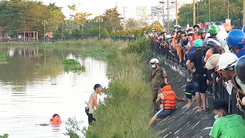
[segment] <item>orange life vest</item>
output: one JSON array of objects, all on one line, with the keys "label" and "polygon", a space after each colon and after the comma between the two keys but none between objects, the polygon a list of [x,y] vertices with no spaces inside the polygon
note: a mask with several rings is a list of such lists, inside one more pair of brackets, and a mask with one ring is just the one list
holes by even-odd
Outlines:
[{"label": "orange life vest", "polygon": [[54,119],[54,117],[55,113],[50,120],[51,124],[61,124],[61,120],[59,115],[58,114],[59,119],[57,120]]},{"label": "orange life vest", "polygon": [[172,109],[176,109],[176,95],[174,91],[173,91],[171,86],[169,85],[167,85],[163,87],[161,91],[164,96],[164,100],[162,100],[162,102],[164,109],[168,109],[166,110]]}]

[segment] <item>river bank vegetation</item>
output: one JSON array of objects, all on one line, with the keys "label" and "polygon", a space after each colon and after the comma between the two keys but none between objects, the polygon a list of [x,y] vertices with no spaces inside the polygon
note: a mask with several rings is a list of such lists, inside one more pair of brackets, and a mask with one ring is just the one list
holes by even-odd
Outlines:
[{"label": "river bank vegetation", "polygon": [[[149,52],[150,44],[149,40],[142,38],[132,42],[117,41],[113,41],[110,39],[101,40],[93,39],[81,41],[59,41],[52,43],[18,43],[19,47],[24,46],[30,46],[42,49],[62,49],[67,50],[76,49],[78,50],[77,55],[85,57],[93,57],[104,61],[108,63],[108,76],[110,79],[109,87],[102,90],[107,96],[107,97],[96,111],[95,116],[97,120],[88,130],[82,129],[75,129],[80,127],[78,126],[71,126],[71,128],[67,128],[68,134],[72,135],[75,133],[80,134],[82,130],[84,132],[87,138],[122,138],[126,137],[131,138],[140,138],[144,137],[151,138],[156,138],[157,134],[151,130],[146,129],[151,116],[150,115],[152,111],[151,106],[152,102],[150,85],[146,81],[146,73],[149,73],[150,69],[148,65],[148,60],[144,61],[146,56]],[[4,45],[18,45],[15,43],[1,43]],[[78,125],[78,123],[73,123],[74,125]]]}]

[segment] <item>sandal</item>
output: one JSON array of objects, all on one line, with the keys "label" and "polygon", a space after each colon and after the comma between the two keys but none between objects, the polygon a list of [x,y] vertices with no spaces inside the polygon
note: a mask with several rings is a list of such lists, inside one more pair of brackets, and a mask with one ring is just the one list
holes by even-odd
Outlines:
[{"label": "sandal", "polygon": [[205,112],[210,111],[208,110],[210,109],[206,108],[202,110]]}]

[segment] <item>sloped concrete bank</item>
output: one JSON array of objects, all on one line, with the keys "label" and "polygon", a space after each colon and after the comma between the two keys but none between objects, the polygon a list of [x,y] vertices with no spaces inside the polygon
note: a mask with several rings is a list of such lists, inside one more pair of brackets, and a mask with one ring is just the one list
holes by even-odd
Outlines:
[{"label": "sloped concrete bank", "polygon": [[[164,119],[158,119],[152,127],[156,132],[157,133],[159,133],[159,137],[166,138],[209,138],[209,133],[214,121],[215,121],[213,115],[214,117],[212,110],[211,110],[204,112],[204,111],[200,113],[197,112],[197,106],[196,102],[194,103],[190,109],[186,110],[186,106],[187,102],[183,103],[177,102],[177,108],[175,112],[173,114],[168,117]],[[184,68],[173,62],[169,60],[165,59],[165,65],[163,65],[167,72],[170,85],[172,86],[178,97],[183,98],[185,98],[185,92],[184,92],[187,79],[186,77],[188,73],[188,71]],[[208,103],[209,107],[207,108],[212,109],[212,103],[214,99],[213,98],[212,94],[207,94]],[[160,58],[165,58],[163,57],[157,57]]]}]

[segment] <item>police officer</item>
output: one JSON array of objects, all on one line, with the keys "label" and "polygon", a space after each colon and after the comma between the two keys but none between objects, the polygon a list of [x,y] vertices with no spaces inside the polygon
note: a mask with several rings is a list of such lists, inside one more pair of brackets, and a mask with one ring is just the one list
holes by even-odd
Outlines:
[{"label": "police officer", "polygon": [[153,100],[154,110],[157,111],[158,111],[158,107],[156,103],[157,95],[158,97],[158,92],[160,88],[161,85],[165,83],[166,84],[168,84],[167,79],[167,74],[164,68],[163,68],[159,66],[159,62],[158,59],[154,58],[150,60],[150,62],[152,69],[151,77],[152,81],[152,92]]}]

